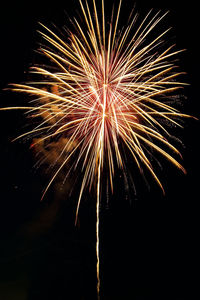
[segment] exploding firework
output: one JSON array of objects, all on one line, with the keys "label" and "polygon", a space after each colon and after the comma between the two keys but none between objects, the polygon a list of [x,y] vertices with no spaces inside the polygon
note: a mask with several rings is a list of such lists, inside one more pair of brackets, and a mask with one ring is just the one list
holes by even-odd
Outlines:
[{"label": "exploding firework", "polygon": [[62,38],[43,24],[41,34],[49,46],[40,48],[39,51],[48,58],[51,63],[51,67],[32,67],[30,71],[38,76],[39,80],[26,84],[16,84],[12,86],[12,90],[32,95],[34,98],[27,107],[14,107],[10,109],[25,109],[32,118],[42,120],[36,127],[18,137],[35,136],[32,146],[57,144],[58,150],[54,158],[55,171],[44,192],[43,197],[57,176],[67,164],[68,168],[66,176],[70,176],[77,167],[81,169],[81,184],[76,212],[76,222],[82,196],[87,188],[96,187],[96,209],[97,217],[96,230],[97,242],[96,246],[97,260],[97,286],[98,296],[100,290],[99,267],[99,207],[101,195],[102,174],[104,169],[112,192],[114,188],[113,181],[116,169],[124,169],[124,161],[123,152],[120,145],[125,146],[130,153],[135,164],[141,172],[145,169],[150,173],[163,191],[164,189],[152,165],[152,153],[159,153],[179,169],[185,173],[185,169],[177,160],[173,154],[181,156],[178,149],[169,142],[170,134],[165,124],[172,124],[182,127],[177,119],[188,116],[181,113],[169,103],[174,101],[170,94],[183,87],[183,83],[177,81],[176,78],[183,73],[177,71],[173,59],[180,51],[174,50],[174,45],[166,47],[163,40],[169,29],[155,36],[153,32],[166,14],[149,12],[138,26],[138,15],[131,13],[127,26],[119,30],[119,20],[122,0],[120,0],[118,10],[112,12],[109,23],[105,20],[104,0],[102,0],[100,13],[98,12],[95,0],[89,5],[87,1],[83,2],[79,0],[82,13],[82,20],[73,19],[74,30],[68,31],[66,39]]}]

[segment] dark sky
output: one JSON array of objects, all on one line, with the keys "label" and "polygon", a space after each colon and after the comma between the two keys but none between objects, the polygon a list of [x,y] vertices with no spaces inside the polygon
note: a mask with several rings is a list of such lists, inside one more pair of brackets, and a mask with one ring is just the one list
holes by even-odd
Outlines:
[{"label": "dark sky", "polygon": [[[33,168],[35,161],[33,154],[29,149],[30,141],[10,143],[12,139],[25,129],[26,119],[22,113],[14,111],[0,113],[0,125],[1,130],[0,157],[1,170],[0,177],[1,190],[0,203],[0,300],[80,299],[95,300],[95,230],[94,197],[87,195],[81,209],[79,226],[74,229],[74,197],[66,200],[65,189],[60,191],[59,183],[54,185],[43,203],[40,203],[41,193],[48,179],[43,167],[41,171]],[[200,298],[195,293],[198,281],[195,275],[199,258],[197,254],[199,198],[199,169],[200,165],[199,150],[199,121],[187,120],[183,131],[177,131],[178,136],[183,140],[184,146],[180,149],[183,154],[183,164],[187,171],[187,175],[182,174],[163,162],[163,171],[161,175],[166,189],[165,198],[154,185],[150,190],[143,186],[144,182],[138,178],[137,196],[130,194],[131,203],[125,199],[123,188],[119,185],[108,209],[102,208],[101,215],[101,255],[102,299],[138,300],[161,299],[180,300]],[[65,25],[66,16],[72,16],[77,7],[74,1],[59,1],[18,1],[13,4],[9,2],[0,5],[0,22],[1,52],[0,89],[5,88],[8,83],[19,83],[26,79],[26,72],[37,56],[32,50],[38,48],[39,35],[35,32],[39,28],[38,21],[48,25],[52,22],[59,26]],[[143,1],[136,2],[136,7],[143,15],[151,8],[170,11],[164,25],[173,27],[172,33],[179,49],[188,49],[180,58],[181,68],[186,72],[185,79],[190,85],[184,90],[187,97],[183,106],[184,111],[198,117],[200,112],[199,101],[199,23],[198,14],[199,8],[196,1]],[[1,91],[1,106],[21,105],[25,98],[9,92]],[[126,0],[124,4],[128,13],[134,2]]]}]

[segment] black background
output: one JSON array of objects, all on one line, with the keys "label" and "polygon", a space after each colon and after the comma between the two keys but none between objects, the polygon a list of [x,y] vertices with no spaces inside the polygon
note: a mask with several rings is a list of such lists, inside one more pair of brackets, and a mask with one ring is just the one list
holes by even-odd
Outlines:
[{"label": "black background", "polygon": [[[1,241],[0,294],[0,300],[79,299],[96,299],[95,246],[95,215],[93,199],[83,201],[78,227],[74,228],[74,202],[65,195],[65,190],[60,190],[60,186],[55,184],[48,193],[46,200],[40,202],[41,194],[47,179],[45,172],[33,168],[35,160],[29,148],[29,143],[19,142],[11,143],[12,139],[25,129],[25,116],[19,111],[0,112],[1,145],[0,150],[0,163],[1,167],[0,180],[1,187],[0,198],[0,235]],[[187,171],[187,175],[183,175],[168,164],[164,165],[162,176],[166,191],[165,198],[154,185],[150,191],[143,187],[143,180],[137,188],[137,197],[134,196],[131,203],[125,200],[119,183],[115,193],[116,201],[112,201],[108,209],[101,208],[101,227],[100,233],[101,247],[101,287],[102,299],[177,299],[198,299],[198,256],[199,182],[199,169],[200,165],[199,152],[199,121],[187,120],[184,131],[178,132],[185,146],[180,148],[183,155],[183,164]],[[66,15],[72,16],[79,5],[74,1],[32,1],[20,1],[15,3],[3,3],[0,8],[0,45],[1,107],[24,104],[24,97],[2,90],[9,83],[19,83],[25,80],[28,68],[36,59],[37,55],[33,53],[33,49],[37,49],[39,22],[49,25],[53,21],[58,27],[65,24]],[[147,1],[138,1],[135,6],[143,15],[151,8],[171,11],[164,22],[164,28],[172,26],[178,49],[188,49],[181,57],[180,67],[187,72],[185,79],[191,85],[185,89],[186,100],[183,109],[188,113],[199,117],[199,34],[198,3],[194,1]],[[125,0],[124,11],[129,12],[133,5],[132,1]],[[124,12],[121,18],[127,18]]]}]

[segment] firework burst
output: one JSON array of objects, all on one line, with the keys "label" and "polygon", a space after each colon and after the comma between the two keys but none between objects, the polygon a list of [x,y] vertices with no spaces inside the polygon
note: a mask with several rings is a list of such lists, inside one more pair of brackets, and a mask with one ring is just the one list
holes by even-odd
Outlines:
[{"label": "firework burst", "polygon": [[163,121],[180,126],[177,118],[188,117],[167,103],[172,93],[184,86],[175,78],[183,73],[177,71],[172,59],[181,51],[174,50],[174,45],[165,48],[163,40],[168,31],[166,30],[150,40],[153,31],[165,16],[165,14],[149,12],[140,24],[136,27],[138,15],[131,14],[128,25],[119,31],[119,19],[121,7],[121,0],[117,10],[112,12],[109,24],[105,20],[104,0],[102,0],[100,13],[98,13],[95,0],[89,5],[87,1],[83,3],[79,0],[82,13],[82,18],[81,22],[74,18],[73,23],[75,31],[67,31],[66,41],[42,24],[41,35],[51,47],[42,47],[38,50],[49,59],[54,68],[42,67],[32,67],[31,72],[38,75],[39,80],[26,84],[16,84],[12,86],[13,91],[21,92],[35,96],[29,107],[15,107],[10,109],[25,109],[32,118],[42,118],[42,122],[32,130],[23,134],[17,138],[38,134],[39,138],[32,144],[49,143],[61,136],[65,139],[55,160],[59,165],[56,170],[45,190],[43,196],[64,166],[70,165],[68,175],[81,165],[82,179],[76,213],[76,222],[81,199],[85,189],[96,185],[97,203],[96,207],[97,217],[96,229],[97,233],[97,283],[98,296],[100,288],[99,271],[99,217],[100,189],[102,181],[102,172],[105,167],[111,190],[113,190],[113,180],[116,168],[124,169],[123,154],[118,143],[124,144],[131,154],[136,166],[141,170],[147,169],[164,192],[162,185],[152,166],[151,160],[152,152],[158,152],[179,169],[185,173],[183,166],[175,159],[173,154],[181,156],[179,152],[169,141],[170,135]]}]

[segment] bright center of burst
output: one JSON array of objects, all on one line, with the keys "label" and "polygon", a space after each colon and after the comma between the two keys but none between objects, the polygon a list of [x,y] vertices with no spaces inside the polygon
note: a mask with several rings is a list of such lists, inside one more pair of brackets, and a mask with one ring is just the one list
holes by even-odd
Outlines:
[{"label": "bright center of burst", "polygon": [[107,94],[108,84],[104,83],[102,89],[103,90],[98,92],[94,86],[90,86],[89,89],[91,90],[91,94],[94,98],[95,96],[95,100],[102,109],[101,116],[102,114],[102,119],[106,118],[107,116],[108,118],[108,114],[106,114],[107,108],[108,103],[107,102],[108,98],[107,100],[108,95]]}]

